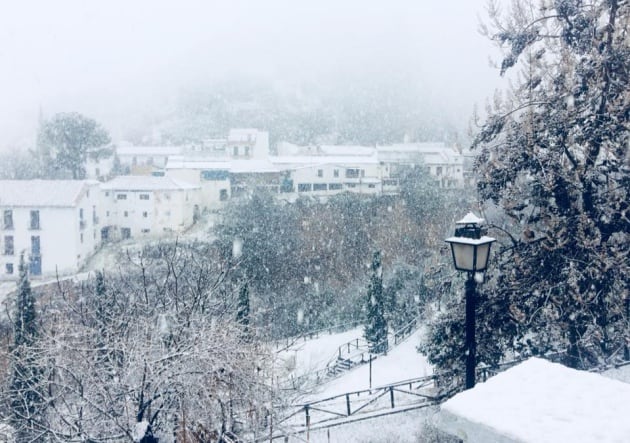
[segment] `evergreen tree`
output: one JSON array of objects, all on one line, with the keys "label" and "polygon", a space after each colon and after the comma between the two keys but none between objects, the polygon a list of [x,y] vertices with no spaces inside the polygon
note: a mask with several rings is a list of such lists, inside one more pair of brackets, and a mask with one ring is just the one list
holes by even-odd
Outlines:
[{"label": "evergreen tree", "polygon": [[364,329],[364,335],[369,344],[370,352],[377,353],[385,353],[388,349],[388,343],[387,339],[388,327],[385,315],[385,304],[383,288],[382,269],[380,251],[376,251],[373,255],[372,266],[372,273],[368,287],[366,303],[367,303],[367,323]]},{"label": "evergreen tree", "polygon": [[35,299],[32,292],[23,254],[21,254],[19,268],[19,279],[13,323],[14,327],[14,337],[11,355],[12,371],[10,386],[11,408],[12,413],[11,420],[20,441],[31,441],[38,434],[37,430],[41,424],[43,400],[40,393],[39,386],[41,379],[41,374],[36,361],[36,353],[34,347],[38,338],[37,316],[35,306]]},{"label": "evergreen tree", "polygon": [[249,327],[250,321],[249,317],[250,313],[249,287],[247,282],[242,284],[239,293],[237,311],[237,315],[236,317],[237,321],[243,328],[244,335],[249,336]]},{"label": "evergreen tree", "polygon": [[42,122],[39,130],[37,144],[37,156],[42,169],[41,174],[46,178],[61,178],[84,179],[86,174],[85,167],[89,150],[93,156],[98,152],[93,149],[102,147],[111,141],[108,133],[99,123],[78,113],[60,113],[55,115],[48,121]]},{"label": "evergreen tree", "polygon": [[537,9],[527,1],[515,1],[505,15],[491,7],[493,25],[487,33],[507,50],[500,69],[503,73],[517,66],[523,67],[512,90],[502,99],[497,99],[472,147],[480,151],[477,164],[481,174],[478,187],[482,199],[501,208],[512,222],[503,224],[511,234],[511,244],[498,258],[494,298],[506,301],[503,309],[516,327],[509,347],[536,353],[548,350],[568,350],[567,364],[576,367],[589,367],[611,357],[623,355],[623,348],[630,338],[624,306],[630,292],[630,259],[630,223],[628,219],[630,180],[628,162],[630,102],[628,92],[630,88],[630,3],[622,0],[565,0],[556,2],[542,1]]}]

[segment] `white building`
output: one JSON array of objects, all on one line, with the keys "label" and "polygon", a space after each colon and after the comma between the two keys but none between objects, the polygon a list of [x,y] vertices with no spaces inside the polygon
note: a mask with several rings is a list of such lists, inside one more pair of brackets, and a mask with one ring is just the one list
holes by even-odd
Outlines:
[{"label": "white building", "polygon": [[103,240],[126,239],[135,237],[153,235],[158,236],[168,232],[181,232],[192,225],[199,210],[201,187],[197,184],[192,184],[169,177],[135,176],[121,176],[101,185],[101,193],[105,214],[103,218],[103,227],[101,233]]},{"label": "white building", "polygon": [[464,165],[465,157],[453,147],[449,147],[443,143],[405,143],[377,147],[379,161],[392,167],[394,174],[397,169],[403,166],[423,165],[428,171],[430,175],[436,179],[441,188],[461,188],[465,186]]},{"label": "white building", "polygon": [[200,186],[201,193],[200,202],[202,209],[215,210],[220,208],[231,196],[231,185],[230,176],[231,162],[225,160],[178,156],[174,156],[169,159],[165,169],[167,178],[168,177]]},{"label": "white building", "polygon": [[187,149],[183,146],[133,146],[123,145],[116,148],[116,153],[120,161],[122,169],[134,175],[150,175],[155,170],[163,169],[167,164],[169,157],[180,155]]},{"label": "white building", "polygon": [[76,273],[100,245],[99,189],[96,181],[49,180],[2,180],[0,184],[0,211],[2,215],[0,222],[0,278],[17,278],[20,254],[23,254],[32,276]]}]

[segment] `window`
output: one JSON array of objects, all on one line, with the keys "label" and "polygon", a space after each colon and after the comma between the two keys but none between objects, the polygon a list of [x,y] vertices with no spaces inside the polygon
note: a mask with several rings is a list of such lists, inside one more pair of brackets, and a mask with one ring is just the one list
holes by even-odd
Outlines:
[{"label": "window", "polygon": [[13,214],[12,210],[4,210],[3,221],[3,229],[8,230],[13,229]]},{"label": "window", "polygon": [[149,200],[149,194],[140,194],[139,196],[140,200]]},{"label": "window", "polygon": [[250,150],[249,146],[246,146],[245,149],[245,153],[244,151],[245,156],[249,156]]},{"label": "window", "polygon": [[40,236],[31,236],[31,255],[40,255],[41,250],[40,247]]},{"label": "window", "polygon": [[239,147],[235,146],[233,148],[233,156],[237,157],[238,155],[238,148]]},{"label": "window", "polygon": [[166,217],[170,217],[171,215],[171,211],[165,211],[165,215]]},{"label": "window", "polygon": [[83,243],[84,241],[84,236],[82,232],[80,235],[80,243]]},{"label": "window", "polygon": [[124,217],[128,217],[128,211],[124,211]]},{"label": "window", "polygon": [[150,231],[150,229],[142,229],[141,232],[145,234],[148,234]]},{"label": "window", "polygon": [[339,171],[338,169],[334,169],[333,174],[334,177],[337,178],[339,177]]},{"label": "window", "polygon": [[5,273],[8,274],[13,274],[14,272],[14,267],[13,263],[6,263],[5,266]]},{"label": "window", "polygon": [[110,215],[110,211],[106,211],[106,216],[109,217]]},{"label": "window", "polygon": [[360,170],[358,169],[346,169],[346,178],[359,178],[360,174]]},{"label": "window", "polygon": [[80,220],[83,220],[84,218],[84,213],[83,208],[80,208],[79,211],[79,216]]},{"label": "window", "polygon": [[121,233],[122,239],[127,239],[131,238],[131,229],[129,228],[121,228]]},{"label": "window", "polygon": [[30,213],[30,229],[35,230],[41,229],[40,228],[40,217],[39,210],[31,210]]},{"label": "window", "polygon": [[96,214],[96,206],[92,206],[92,216],[93,224],[97,224],[98,222],[98,218]]},{"label": "window", "polygon": [[14,237],[12,236],[5,236],[4,239],[4,255],[14,255]]},{"label": "window", "polygon": [[321,177],[319,178],[323,177],[323,169],[318,169],[317,172],[317,177]]},{"label": "window", "polygon": [[313,186],[309,183],[301,183],[299,184],[298,185],[298,192],[310,192],[312,187]]},{"label": "window", "polygon": [[105,194],[106,197],[110,196],[109,195],[109,191],[106,191]]},{"label": "window", "polygon": [[221,189],[220,192],[220,196],[219,194],[220,201],[226,201],[228,198],[228,193],[227,189]]},{"label": "window", "polygon": [[441,176],[442,174],[442,170],[444,169],[440,166],[439,166],[437,167],[436,168],[436,174],[437,176]]},{"label": "window", "polygon": [[333,190],[341,190],[342,188],[342,184],[338,183],[330,183],[328,187],[328,189],[332,191]]},{"label": "window", "polygon": [[127,195],[125,194],[117,194],[116,198],[119,200],[125,200],[127,199]]},{"label": "window", "polygon": [[145,210],[142,214],[144,218],[148,218],[148,212],[146,211]]},{"label": "window", "polygon": [[327,190],[327,185],[326,183],[320,184],[322,183],[315,183],[317,184],[313,184],[313,190],[316,191],[323,191]]}]

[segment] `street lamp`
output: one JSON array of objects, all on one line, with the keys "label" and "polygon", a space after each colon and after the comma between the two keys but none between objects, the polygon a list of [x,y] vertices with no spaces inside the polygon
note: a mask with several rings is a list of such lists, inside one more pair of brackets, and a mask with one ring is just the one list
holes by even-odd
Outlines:
[{"label": "street lamp", "polygon": [[470,212],[461,220],[456,222],[455,236],[445,239],[449,244],[450,242],[455,270],[468,272],[465,289],[466,309],[466,383],[465,388],[469,389],[475,386],[476,349],[475,334],[475,298],[476,288],[475,273],[482,272],[486,270],[490,252],[490,248],[495,239],[485,235],[485,230],[480,225],[485,221]]}]

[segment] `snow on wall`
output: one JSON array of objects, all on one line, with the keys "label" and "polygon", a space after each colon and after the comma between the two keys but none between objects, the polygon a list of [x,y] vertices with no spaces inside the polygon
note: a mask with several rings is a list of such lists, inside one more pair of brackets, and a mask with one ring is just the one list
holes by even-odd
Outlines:
[{"label": "snow on wall", "polygon": [[571,369],[542,359],[532,358],[525,362],[494,377],[470,390],[460,393],[442,405],[438,425],[444,430],[468,442],[629,442],[630,436],[630,384],[607,378],[597,374]]}]

